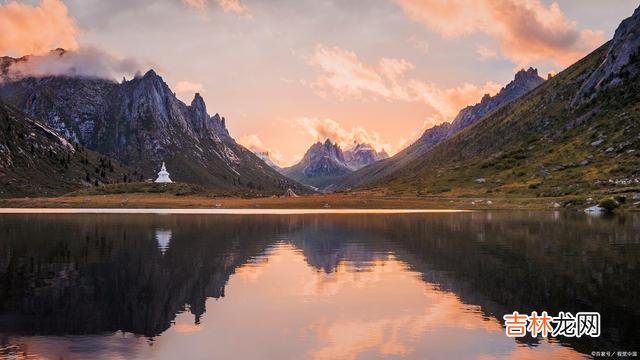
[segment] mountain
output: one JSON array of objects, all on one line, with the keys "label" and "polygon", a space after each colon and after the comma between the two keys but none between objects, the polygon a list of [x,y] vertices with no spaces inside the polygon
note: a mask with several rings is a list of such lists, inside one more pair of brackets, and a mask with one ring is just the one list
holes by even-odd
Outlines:
[{"label": "mountain", "polygon": [[343,152],[345,162],[351,169],[356,170],[373,163],[387,158],[389,157],[385,150],[378,152],[369,144],[361,143],[354,143],[353,147]]},{"label": "mountain", "polygon": [[640,70],[640,7],[631,17],[623,21],[615,33],[614,38],[576,63],[520,98],[493,111],[471,126],[433,147],[425,155],[411,159],[393,173],[387,173],[366,186],[392,193],[485,196],[489,194],[501,196],[572,196],[580,202],[594,195],[622,195],[640,190]]},{"label": "mountain", "polygon": [[[278,173],[253,153],[237,143],[228,132],[225,119],[217,114],[210,116],[202,97],[197,93],[189,106],[178,99],[161,77],[152,70],[141,76],[119,83],[104,79],[63,76],[30,77],[15,79],[6,77],[8,67],[14,62],[29,60],[3,57],[0,63],[0,68],[5,76],[4,82],[0,82],[0,97],[35,118],[39,118],[69,141],[76,142],[105,155],[118,160],[139,172],[146,178],[154,178],[161,163],[165,162],[173,180],[198,184],[219,192],[283,193],[288,187],[304,192],[303,187]],[[65,52],[58,49],[60,56],[64,56]]]},{"label": "mountain", "polygon": [[267,151],[254,151],[254,154],[257,156],[269,166],[279,172],[281,168],[277,165],[274,162],[271,158],[269,152]]},{"label": "mountain", "polygon": [[61,195],[82,187],[116,182],[139,181],[140,175],[122,166],[115,161],[87,149],[77,144],[73,144],[39,121],[0,101],[0,197],[41,196]]},{"label": "mountain", "polygon": [[373,164],[353,173],[342,181],[338,188],[346,189],[364,186],[378,182],[382,179],[395,173],[411,162],[424,156],[432,147],[454,136],[461,131],[474,124],[485,116],[508,104],[534,89],[544,82],[535,69],[530,68],[526,70],[521,70],[515,74],[514,79],[504,87],[494,96],[485,95],[478,104],[466,107],[460,111],[451,123],[442,123],[426,130],[420,138],[411,145],[390,158]]},{"label": "mountain", "polygon": [[342,151],[338,145],[327,139],[324,143],[318,142],[312,145],[307,151],[300,162],[290,167],[282,169],[284,175],[302,183],[316,188],[321,189],[334,184],[352,171],[346,162]]},{"label": "mountain", "polygon": [[305,154],[302,160],[293,166],[286,168],[280,170],[282,174],[302,183],[321,190],[330,190],[342,182],[344,178],[356,170],[380,160],[388,158],[387,154],[384,150],[377,152],[370,144],[360,143],[354,143],[350,149],[343,151],[337,144],[332,142],[329,138],[324,143],[318,142],[312,145]]}]

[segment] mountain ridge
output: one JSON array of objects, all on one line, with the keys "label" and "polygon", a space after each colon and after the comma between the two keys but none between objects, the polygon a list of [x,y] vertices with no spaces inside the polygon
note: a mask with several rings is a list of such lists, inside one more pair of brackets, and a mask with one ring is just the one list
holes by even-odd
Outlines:
[{"label": "mountain ridge", "polygon": [[496,95],[492,96],[485,94],[479,103],[463,108],[450,123],[446,122],[434,126],[424,131],[421,137],[409,146],[390,158],[363,168],[347,177],[338,185],[336,189],[345,190],[355,187],[360,187],[377,182],[399,170],[409,162],[423,156],[436,145],[454,136],[459,132],[472,125],[488,114],[513,101],[545,82],[538,74],[537,69],[520,70],[514,75],[514,79],[502,88]]},{"label": "mountain ridge", "polygon": [[46,125],[37,120],[6,104],[0,99],[0,197],[31,196],[48,196],[61,195],[80,188],[117,182],[140,181],[140,175],[123,166],[116,161],[68,141]]},{"label": "mountain ridge", "polygon": [[306,152],[302,159],[297,163],[291,166],[280,170],[283,174],[295,180],[322,190],[329,189],[337,184],[346,176],[358,169],[371,163],[375,162],[388,156],[384,150],[377,152],[370,144],[360,143],[355,143],[351,148],[343,151],[338,144],[326,139],[324,143],[320,142],[314,143]]},{"label": "mountain ridge", "polygon": [[[622,196],[640,191],[640,74],[637,70],[640,66],[640,43],[635,36],[628,35],[640,33],[640,12],[637,8],[631,17],[623,21],[611,40],[519,99],[500,108],[453,137],[433,147],[426,156],[411,160],[399,171],[381,181],[361,187],[385,193],[448,196],[514,196],[537,197],[572,196],[579,204],[588,204],[594,194]],[[619,49],[625,49],[625,60],[617,65],[617,69],[602,77],[602,70],[611,61],[621,58],[615,55]],[[594,79],[600,79],[587,97],[582,96],[584,89],[590,87]]]},{"label": "mountain ridge", "polygon": [[39,118],[66,138],[84,145],[91,149],[118,160],[134,169],[148,178],[154,178],[160,163],[165,161],[174,181],[195,183],[219,192],[251,192],[280,194],[290,187],[302,192],[309,191],[299,184],[286,178],[266,164],[257,156],[236,142],[227,131],[225,118],[217,114],[209,116],[205,103],[200,94],[196,94],[189,106],[179,100],[160,76],[152,68],[143,75],[120,83],[104,79],[66,76],[29,77],[17,79],[6,79],[0,85],[0,97],[31,116]]}]

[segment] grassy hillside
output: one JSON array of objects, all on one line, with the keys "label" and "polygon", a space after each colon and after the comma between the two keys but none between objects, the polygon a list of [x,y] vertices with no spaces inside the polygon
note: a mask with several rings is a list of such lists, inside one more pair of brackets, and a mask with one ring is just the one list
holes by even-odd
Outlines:
[{"label": "grassy hillside", "polygon": [[0,102],[0,197],[31,196],[47,196],[58,195],[82,188],[100,187],[106,184],[139,180],[140,175],[120,165],[115,161],[79,146],[68,142],[40,122],[25,115],[21,112]]},{"label": "grassy hillside", "polygon": [[[640,76],[621,71],[623,83],[616,87],[593,92],[591,100],[578,106],[571,106],[572,100],[584,81],[605,59],[609,47],[608,43],[520,99],[502,108],[445,142],[438,145],[423,157],[414,160],[381,181],[368,187],[390,194],[402,194],[452,196],[576,196],[576,202],[591,196],[638,191],[640,174]],[[638,66],[638,56],[633,56],[629,66]]]}]

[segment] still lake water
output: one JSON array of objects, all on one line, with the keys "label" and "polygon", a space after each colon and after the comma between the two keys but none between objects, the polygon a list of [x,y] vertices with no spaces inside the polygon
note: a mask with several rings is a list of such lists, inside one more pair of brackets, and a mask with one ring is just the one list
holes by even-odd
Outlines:
[{"label": "still lake water", "polygon": [[[0,222],[0,357],[64,359],[124,358],[129,359],[363,359],[376,358],[445,359],[506,358],[585,358],[593,351],[640,351],[640,214],[598,219],[581,214],[553,212],[475,212],[467,213],[397,214],[216,215],[90,214],[2,214]],[[506,337],[501,316],[516,310],[520,312],[597,311],[603,315],[600,338],[514,339]]]}]

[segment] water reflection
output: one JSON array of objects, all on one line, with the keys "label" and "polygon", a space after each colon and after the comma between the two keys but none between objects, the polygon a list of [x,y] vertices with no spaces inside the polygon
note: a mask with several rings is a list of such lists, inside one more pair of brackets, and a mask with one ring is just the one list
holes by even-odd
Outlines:
[{"label": "water reflection", "polygon": [[158,248],[161,252],[163,255],[168,250],[172,235],[172,231],[168,230],[156,229],[155,232],[155,236],[158,247]]},{"label": "water reflection", "polygon": [[[552,357],[575,358],[596,350],[637,350],[640,333],[636,325],[640,318],[635,299],[639,298],[640,222],[637,216],[603,219],[563,213],[475,213],[457,214],[232,216],[172,215],[0,215],[0,343],[6,353],[25,353],[56,358],[118,357],[135,358],[174,358],[188,354],[190,358],[303,358],[402,358]],[[603,315],[602,338],[515,341],[505,337],[500,319],[504,313],[512,311],[600,311]]]}]

